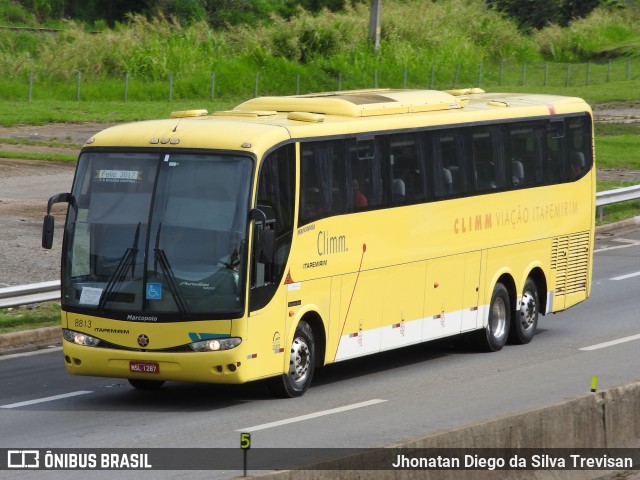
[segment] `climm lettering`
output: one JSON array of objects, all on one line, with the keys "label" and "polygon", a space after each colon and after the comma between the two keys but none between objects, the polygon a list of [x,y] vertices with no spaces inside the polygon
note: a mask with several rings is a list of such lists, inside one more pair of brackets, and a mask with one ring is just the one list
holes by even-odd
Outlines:
[{"label": "climm lettering", "polygon": [[335,236],[330,234],[328,231],[319,231],[317,238],[317,252],[319,256],[328,255],[345,252],[347,251],[346,236],[342,235]]},{"label": "climm lettering", "polygon": [[456,218],[454,222],[454,231],[456,234],[465,233],[472,231],[476,231],[490,229],[492,228],[492,215],[489,213],[483,215],[481,214],[474,216]]}]

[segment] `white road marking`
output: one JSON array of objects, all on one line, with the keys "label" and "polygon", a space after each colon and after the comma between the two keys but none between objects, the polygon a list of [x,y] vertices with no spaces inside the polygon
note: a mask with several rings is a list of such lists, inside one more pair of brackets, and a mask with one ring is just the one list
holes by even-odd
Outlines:
[{"label": "white road marking", "polygon": [[613,277],[609,280],[619,281],[617,280],[623,280],[634,277],[639,276],[640,276],[640,272],[636,272],[632,273],[615,277]]},{"label": "white road marking", "polygon": [[584,351],[590,351],[604,348],[631,341],[640,339],[640,334],[624,337],[619,339],[590,346],[578,349]]},{"label": "white road marking", "polygon": [[599,248],[600,249],[594,249],[594,253],[598,253],[600,252],[618,249],[626,248],[640,245],[640,240],[625,239],[619,238],[621,239],[612,239],[612,241],[617,242],[625,244],[616,246]]},{"label": "white road marking", "polygon": [[90,391],[77,391],[64,394],[58,395],[37,399],[26,401],[10,404],[0,406],[0,408],[8,409],[21,407],[41,403],[72,397],[80,395],[89,394],[94,392]]},{"label": "white road marking", "polygon": [[376,399],[371,400],[336,408],[300,416],[255,426],[243,428],[235,431],[242,432],[252,432],[302,421],[351,410],[386,402],[388,400]]}]

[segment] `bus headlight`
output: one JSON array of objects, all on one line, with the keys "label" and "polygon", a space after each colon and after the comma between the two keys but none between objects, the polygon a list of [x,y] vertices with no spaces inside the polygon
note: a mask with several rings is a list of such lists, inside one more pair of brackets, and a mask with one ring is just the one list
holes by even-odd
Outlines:
[{"label": "bus headlight", "polygon": [[241,339],[236,337],[230,337],[232,338],[210,339],[191,343],[190,346],[194,351],[199,352],[219,351],[232,349],[236,347],[241,343]]},{"label": "bus headlight", "polygon": [[95,347],[100,343],[99,339],[84,333],[73,331],[74,330],[63,329],[63,338],[68,341],[79,345]]}]

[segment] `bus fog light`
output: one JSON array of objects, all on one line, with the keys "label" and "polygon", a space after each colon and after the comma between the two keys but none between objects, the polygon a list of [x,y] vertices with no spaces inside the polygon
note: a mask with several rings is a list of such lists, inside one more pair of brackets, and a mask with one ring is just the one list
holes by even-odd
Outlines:
[{"label": "bus fog light", "polygon": [[99,339],[89,335],[71,330],[63,329],[63,338],[68,341],[75,344],[79,345],[95,347],[95,346],[99,345],[100,341]]},{"label": "bus fog light", "polygon": [[241,343],[241,339],[236,337],[232,337],[230,338],[212,339],[195,342],[191,343],[190,346],[194,351],[198,352],[202,352],[219,351],[232,349],[236,347]]}]

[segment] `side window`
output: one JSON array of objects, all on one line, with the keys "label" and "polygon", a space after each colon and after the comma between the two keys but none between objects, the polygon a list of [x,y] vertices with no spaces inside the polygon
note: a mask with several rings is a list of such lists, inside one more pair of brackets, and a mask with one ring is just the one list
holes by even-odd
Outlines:
[{"label": "side window", "polygon": [[390,204],[399,204],[404,202],[408,188],[412,189],[416,199],[421,199],[424,191],[424,169],[418,161],[418,147],[415,136],[397,136],[398,141],[392,141],[389,135],[379,135],[355,139],[318,141],[302,143],[300,147],[300,205],[298,217],[299,225],[303,225],[328,216],[350,212],[386,207]]},{"label": "side window", "polygon": [[347,177],[351,186],[351,193],[348,203],[351,211],[356,211],[378,207],[385,205],[389,196],[388,173],[388,164],[381,160],[388,155],[385,142],[386,137],[366,137],[355,140],[348,141],[346,145],[347,155]]},{"label": "side window", "polygon": [[591,128],[590,118],[586,115],[582,117],[567,118],[566,123],[568,150],[568,176],[569,180],[576,180],[584,176],[592,167],[593,160],[592,155]]},{"label": "side window", "polygon": [[305,143],[301,145],[301,184],[299,218],[299,224],[305,224],[330,215],[347,211],[347,197],[350,193],[350,186],[347,187],[345,179],[345,166],[343,148],[343,142],[336,140]]},{"label": "side window", "polygon": [[543,124],[540,122],[535,124],[531,123],[518,123],[509,125],[508,156],[510,160],[511,168],[511,183],[514,188],[519,188],[533,186],[543,183],[543,173],[542,168],[546,161],[543,156],[543,141],[545,134]]},{"label": "side window", "polygon": [[293,226],[295,191],[295,146],[291,144],[280,148],[268,155],[261,166],[258,184],[257,205],[266,205],[272,208],[275,214],[276,226],[276,236],[280,237],[292,232]]},{"label": "side window", "polygon": [[390,187],[390,201],[391,205],[397,205],[405,203],[413,203],[423,201],[426,197],[425,184],[425,170],[421,151],[423,151],[418,134],[399,134],[397,135],[391,135],[389,139],[390,145],[389,166],[391,186]]},{"label": "side window", "polygon": [[462,131],[456,130],[446,130],[435,132],[432,136],[433,162],[433,174],[435,190],[435,194],[437,198],[443,198],[461,196],[468,191],[468,179],[465,140]]},{"label": "side window", "polygon": [[543,163],[543,184],[552,184],[559,183],[564,176],[564,156],[565,158],[564,147],[565,129],[564,120],[550,122],[547,128],[546,143],[546,154]]},{"label": "side window", "polygon": [[[293,228],[295,197],[295,145],[291,144],[282,147],[269,154],[262,163],[259,175],[256,206],[266,214],[266,226],[257,221],[254,230],[251,282],[252,288],[250,306],[252,310],[259,309],[266,305],[273,295],[283,275],[290,250]],[[264,247],[261,243],[263,236],[262,229],[275,230],[274,237],[274,253],[272,261],[262,256],[260,248]]]},{"label": "side window", "polygon": [[474,170],[474,181],[476,191],[481,192],[504,188],[506,183],[506,174],[507,169],[504,160],[502,140],[502,133],[498,127],[473,128],[471,139],[472,145],[472,154]]}]

